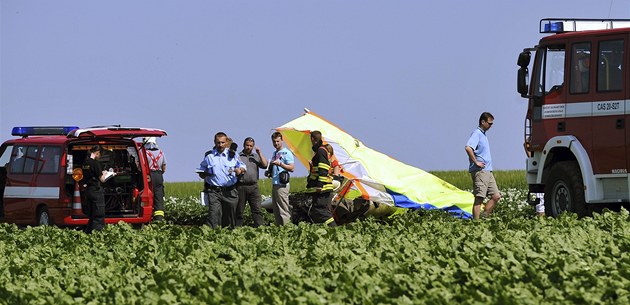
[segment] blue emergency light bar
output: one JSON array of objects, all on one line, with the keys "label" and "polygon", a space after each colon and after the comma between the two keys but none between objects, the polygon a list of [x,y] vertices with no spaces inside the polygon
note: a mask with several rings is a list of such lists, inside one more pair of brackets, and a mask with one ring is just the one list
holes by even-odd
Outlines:
[{"label": "blue emergency light bar", "polygon": [[564,31],[564,26],[563,22],[548,22],[543,25],[543,31],[542,29],[541,33],[563,33]]},{"label": "blue emergency light bar", "polygon": [[618,28],[625,28],[630,27],[630,19],[586,19],[564,18],[546,18],[540,20],[539,31],[541,33],[549,34],[554,33],[559,33],[592,30],[602,30]]},{"label": "blue emergency light bar", "polygon": [[14,127],[12,130],[12,136],[20,136],[24,137],[31,136],[54,135],[66,135],[72,131],[80,128],[76,126],[32,126],[28,127]]}]

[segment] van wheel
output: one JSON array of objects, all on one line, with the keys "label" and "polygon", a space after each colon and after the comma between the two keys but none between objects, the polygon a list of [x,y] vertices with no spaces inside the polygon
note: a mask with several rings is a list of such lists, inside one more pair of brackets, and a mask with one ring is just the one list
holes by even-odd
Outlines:
[{"label": "van wheel", "polygon": [[42,226],[47,226],[51,225],[50,215],[46,206],[43,206],[39,208],[37,214],[37,225]]},{"label": "van wheel", "polygon": [[556,217],[565,212],[570,212],[575,213],[580,217],[586,216],[587,212],[584,194],[584,186],[581,173],[577,162],[573,161],[565,161],[555,164],[551,169],[547,180],[545,183],[545,214]]}]

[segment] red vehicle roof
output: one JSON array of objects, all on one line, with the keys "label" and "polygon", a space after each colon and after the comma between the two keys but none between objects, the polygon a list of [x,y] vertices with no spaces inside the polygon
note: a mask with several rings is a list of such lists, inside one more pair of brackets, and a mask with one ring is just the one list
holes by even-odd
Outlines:
[{"label": "red vehicle roof", "polygon": [[619,29],[596,30],[592,30],[580,31],[560,33],[544,37],[541,40],[541,42],[545,41],[549,41],[560,40],[565,38],[576,37],[580,37],[584,36],[585,37],[591,35],[616,34],[630,33],[630,28],[617,28]]}]

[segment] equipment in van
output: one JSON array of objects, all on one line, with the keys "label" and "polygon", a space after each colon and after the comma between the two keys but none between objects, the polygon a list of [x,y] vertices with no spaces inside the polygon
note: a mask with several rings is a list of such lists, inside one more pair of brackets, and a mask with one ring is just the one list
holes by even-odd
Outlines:
[{"label": "equipment in van", "polygon": [[105,194],[106,214],[105,223],[116,223],[120,221],[135,224],[147,223],[151,221],[153,206],[152,184],[149,178],[149,164],[144,152],[143,137],[157,137],[166,136],[166,132],[158,129],[136,127],[108,126],[81,128],[74,126],[28,126],[12,128],[12,134],[16,138],[5,141],[0,148],[0,170],[6,171],[6,175],[0,181],[0,195],[4,206],[5,222],[23,225],[37,225],[82,226],[87,224],[88,220],[81,202],[85,202],[80,182],[83,178],[82,166],[89,155],[89,148],[97,144],[102,147],[100,162],[102,168],[109,169],[107,174],[109,178],[101,185]]}]

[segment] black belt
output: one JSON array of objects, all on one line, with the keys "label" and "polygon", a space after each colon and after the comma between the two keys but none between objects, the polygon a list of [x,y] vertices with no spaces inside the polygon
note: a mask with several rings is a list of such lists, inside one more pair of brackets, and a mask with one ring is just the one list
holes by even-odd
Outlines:
[{"label": "black belt", "polygon": [[151,172],[156,172],[163,173],[163,171],[161,170],[151,170]]},{"label": "black belt", "polygon": [[235,189],[235,185],[227,186],[214,186],[208,185],[207,187],[206,185],[206,190],[210,190],[219,192],[226,191],[230,191],[234,189]]}]

